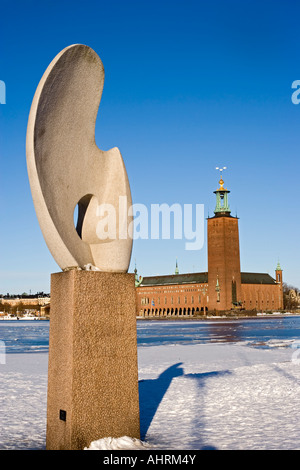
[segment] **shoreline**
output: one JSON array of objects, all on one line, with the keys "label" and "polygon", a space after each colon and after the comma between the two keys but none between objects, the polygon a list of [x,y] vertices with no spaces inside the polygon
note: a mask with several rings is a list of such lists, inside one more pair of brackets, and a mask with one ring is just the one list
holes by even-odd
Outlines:
[{"label": "shoreline", "polygon": [[[137,316],[136,319],[138,321],[192,321],[226,321],[249,320],[276,319],[280,319],[288,317],[300,317],[300,312],[287,312],[285,313],[279,312],[277,313],[258,313],[255,315],[240,315],[236,314],[222,315],[205,315],[190,317],[185,316],[185,317],[176,316],[170,317],[145,317]],[[25,322],[29,321],[30,322],[49,322],[51,318],[18,318],[0,318],[0,322],[14,322],[18,321]]]},{"label": "shoreline", "polygon": [[245,320],[245,319],[249,320],[274,319],[280,319],[288,317],[299,317],[300,313],[294,312],[288,312],[284,313],[267,313],[252,315],[222,315],[218,316],[216,315],[212,315],[193,317],[136,317],[136,321],[165,321],[163,320],[172,321],[212,321],[217,320],[215,321],[224,320],[224,321],[231,320]]}]

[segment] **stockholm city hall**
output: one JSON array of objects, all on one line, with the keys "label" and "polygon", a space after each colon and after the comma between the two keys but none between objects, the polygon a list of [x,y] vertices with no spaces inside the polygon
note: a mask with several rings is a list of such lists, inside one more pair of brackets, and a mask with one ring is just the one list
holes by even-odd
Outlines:
[{"label": "stockholm city hall", "polygon": [[238,218],[231,215],[228,199],[229,190],[224,187],[224,182],[221,174],[218,190],[214,191],[216,195],[216,205],[213,217],[208,217],[207,224],[208,272],[179,274],[177,260],[175,274],[171,275],[144,277],[138,275],[135,268],[137,305],[137,315],[145,317],[160,316],[158,317],[204,315],[208,312],[237,312],[274,311],[283,309],[282,280],[282,270],[278,262],[275,272],[275,279],[266,273],[255,273],[241,272],[240,265],[239,235]]}]

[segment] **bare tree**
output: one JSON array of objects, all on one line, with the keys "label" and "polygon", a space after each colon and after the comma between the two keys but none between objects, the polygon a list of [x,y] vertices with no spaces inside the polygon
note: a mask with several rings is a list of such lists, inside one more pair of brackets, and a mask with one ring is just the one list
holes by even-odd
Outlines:
[{"label": "bare tree", "polygon": [[[299,301],[297,297],[299,295],[300,290],[296,287],[283,283],[283,295],[284,309],[286,310],[290,310],[297,309],[299,306]],[[296,297],[292,297],[289,293],[293,290],[296,294]]]}]

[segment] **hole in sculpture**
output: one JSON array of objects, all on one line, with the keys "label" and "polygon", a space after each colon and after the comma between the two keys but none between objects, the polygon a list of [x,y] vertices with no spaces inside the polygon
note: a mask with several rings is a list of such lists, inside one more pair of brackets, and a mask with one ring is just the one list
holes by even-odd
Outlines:
[{"label": "hole in sculpture", "polygon": [[77,231],[78,215],[78,203],[75,207],[73,217],[74,226]]},{"label": "hole in sculpture", "polygon": [[93,196],[92,194],[88,194],[80,199],[74,210],[74,224],[77,232],[80,238],[82,239],[82,228],[84,219],[90,202]]}]

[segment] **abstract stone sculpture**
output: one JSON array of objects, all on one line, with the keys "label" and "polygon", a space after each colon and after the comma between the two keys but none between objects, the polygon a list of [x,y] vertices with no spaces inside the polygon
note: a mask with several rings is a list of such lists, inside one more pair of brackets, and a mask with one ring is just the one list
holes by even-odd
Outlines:
[{"label": "abstract stone sculpture", "polygon": [[[28,171],[32,195],[39,223],[47,245],[55,260],[62,270],[74,267],[83,268],[87,265],[108,272],[127,272],[131,255],[132,237],[127,235],[130,220],[127,216],[126,208],[131,206],[130,189],[126,171],[121,154],[117,148],[102,152],[95,143],[95,124],[104,82],[104,67],[98,55],[89,47],[77,44],[67,47],[58,54],[47,68],[38,86],[33,100],[28,123],[26,147]],[[96,228],[100,219],[96,209],[103,203],[112,205],[115,209],[116,219],[116,239],[99,239]],[[125,204],[125,211],[120,215],[119,206],[120,197]],[[76,229],[74,223],[74,211],[78,204],[78,220]]]},{"label": "abstract stone sculpture", "polygon": [[[81,450],[95,440],[106,437],[140,437],[135,290],[134,274],[127,273],[132,249],[132,237],[130,231],[132,217],[128,217],[131,200],[129,184],[123,160],[117,147],[107,151],[99,150],[95,142],[95,124],[103,87],[104,73],[102,62],[93,50],[83,45],[73,45],[60,52],[46,70],[35,93],[29,117],[26,147],[28,172],[34,204],[42,232],[53,257],[64,272],[51,274],[51,302],[49,347],[46,449]],[[98,228],[105,213],[105,207],[114,208],[115,237],[100,238]],[[78,221],[75,229],[73,212],[78,205]]]}]

